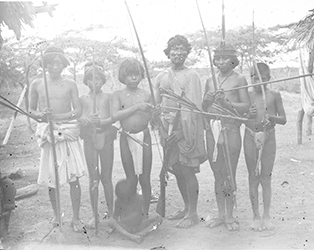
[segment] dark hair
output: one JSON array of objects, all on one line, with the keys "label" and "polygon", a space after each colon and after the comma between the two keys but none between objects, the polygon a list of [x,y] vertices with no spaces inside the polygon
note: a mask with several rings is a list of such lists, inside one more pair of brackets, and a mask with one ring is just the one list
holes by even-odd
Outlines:
[{"label": "dark hair", "polygon": [[[84,75],[83,82],[86,86],[88,80],[92,79],[93,75],[93,62],[87,62],[84,66]],[[103,65],[99,62],[95,62],[95,74],[99,75],[102,81],[102,84],[105,84],[106,82],[106,77],[105,77]]]},{"label": "dark hair", "polygon": [[[264,63],[260,62],[258,63],[256,63],[258,69],[260,73],[265,72],[270,78],[270,70],[268,65]],[[251,69],[250,74],[251,72],[251,76],[252,78],[255,74],[255,70],[256,70],[254,66]]]},{"label": "dark hair", "polygon": [[237,53],[236,49],[230,44],[222,43],[214,50],[214,65],[217,66],[215,63],[215,59],[218,57],[222,56],[230,58],[231,62],[230,66],[233,68],[231,69],[233,69],[239,65],[239,61],[237,57]]},{"label": "dark hair", "polygon": [[139,61],[133,58],[127,58],[129,59],[125,59],[121,64],[119,68],[118,78],[121,83],[125,84],[125,81],[126,77],[132,74],[140,75],[143,80],[144,78],[144,69],[142,65],[141,65]]},{"label": "dark hair", "polygon": [[115,193],[117,197],[118,198],[124,200],[128,199],[129,198],[135,194],[136,194],[136,185],[132,184],[130,180],[126,179],[120,179],[116,184],[115,189]]},{"label": "dark hair", "polygon": [[166,54],[169,60],[170,56],[170,52],[171,48],[177,45],[183,45],[186,49],[188,54],[190,53],[192,48],[190,43],[188,42],[187,38],[181,35],[175,35],[175,36],[169,39],[167,44],[167,48],[164,51],[165,55]]},{"label": "dark hair", "polygon": [[44,68],[46,68],[48,64],[52,62],[55,58],[55,57],[59,56],[61,58],[63,66],[66,67],[70,64],[67,58],[65,57],[64,52],[63,50],[57,47],[51,46],[46,49],[43,56]]}]

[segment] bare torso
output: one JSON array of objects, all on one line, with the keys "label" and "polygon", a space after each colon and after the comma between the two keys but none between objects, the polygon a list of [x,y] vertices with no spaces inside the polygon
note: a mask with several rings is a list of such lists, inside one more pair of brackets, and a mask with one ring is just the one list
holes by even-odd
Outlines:
[{"label": "bare torso", "polygon": [[[147,92],[142,89],[137,89],[137,91],[130,91],[126,89],[124,89],[115,92],[115,98],[118,99],[119,103],[120,110],[127,109],[134,106],[135,105],[141,103],[150,103],[150,96]],[[138,110],[133,113],[125,118],[120,120],[120,123],[123,129],[128,132],[133,133],[137,133],[146,129],[151,118],[151,113]]]}]

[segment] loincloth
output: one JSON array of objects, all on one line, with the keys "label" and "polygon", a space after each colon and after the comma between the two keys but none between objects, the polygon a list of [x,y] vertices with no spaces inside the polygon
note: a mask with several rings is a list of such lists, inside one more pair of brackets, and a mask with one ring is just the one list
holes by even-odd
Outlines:
[{"label": "loincloth", "polygon": [[211,161],[215,162],[217,161],[218,151],[218,145],[223,145],[224,143],[224,138],[222,133],[221,133],[223,129],[225,129],[232,132],[238,133],[239,131],[239,127],[237,123],[224,123],[222,128],[222,124],[220,120],[210,120],[210,127],[213,135],[214,143],[213,160]]},{"label": "loincloth", "polygon": [[275,129],[273,128],[270,129],[264,132],[265,131],[262,131],[256,132],[251,129],[248,127],[245,128],[245,129],[250,138],[253,140],[257,149],[258,150],[262,149],[262,148],[270,137],[275,131]]},{"label": "loincloth", "polygon": [[[58,169],[59,181],[60,187],[66,183],[72,182],[85,175],[86,169],[86,165],[83,148],[79,139],[80,128],[78,122],[72,122],[68,123],[54,123],[55,146]],[[39,123],[37,126],[36,135],[39,139],[38,142],[41,148],[40,166],[39,167],[38,184],[54,188],[56,187],[54,158],[49,129],[49,124],[45,123]]]},{"label": "loincloth", "polygon": [[93,128],[91,127],[82,127],[80,131],[80,137],[84,140],[92,141],[96,149],[99,150],[103,148],[106,143],[110,143],[116,139],[117,135],[117,128],[114,126],[110,126],[109,128],[104,131],[100,129],[96,129],[96,140],[94,143],[93,134]]},{"label": "loincloth", "polygon": [[129,133],[123,130],[122,130],[121,134],[122,136],[121,140],[122,139],[127,143],[132,156],[135,174],[139,175],[143,174],[143,153],[144,147],[151,146],[144,143],[144,142],[147,136],[149,136],[149,130],[148,128],[138,133]]}]

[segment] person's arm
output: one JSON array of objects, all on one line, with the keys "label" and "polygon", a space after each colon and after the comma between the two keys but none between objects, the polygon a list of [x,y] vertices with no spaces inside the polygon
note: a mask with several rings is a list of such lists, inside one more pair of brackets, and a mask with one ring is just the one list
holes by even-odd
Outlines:
[{"label": "person's arm", "polygon": [[[107,129],[113,124],[112,119],[110,115],[110,100],[111,96],[108,94],[104,94],[103,92],[101,99],[99,115],[98,114],[92,115],[92,121],[96,126],[102,130],[106,130]],[[100,117],[105,117],[103,118],[98,118]]]},{"label": "person's arm", "polygon": [[[237,90],[238,92],[239,98],[239,102],[232,102],[229,100],[228,99],[225,103],[225,106],[229,109],[235,109],[238,113],[242,115],[249,112],[249,109],[251,105],[250,100],[250,98],[248,92],[248,88],[245,88]],[[246,86],[248,85],[245,77],[241,75],[238,79],[239,79],[239,86]]]},{"label": "person's arm", "polygon": [[215,100],[215,96],[214,92],[210,89],[210,85],[211,79],[212,78],[207,79],[205,84],[204,93],[203,99],[202,106],[203,111],[208,111],[208,108],[213,104]]},{"label": "person's arm", "polygon": [[112,123],[113,123],[119,120],[123,120],[135,113],[136,111],[140,110],[144,112],[150,112],[153,107],[151,104],[146,102],[138,103],[134,105],[127,108],[125,108],[121,107],[120,99],[119,95],[119,91],[117,91],[113,93],[112,97],[111,106],[111,111],[112,109],[111,115]]},{"label": "person's arm", "polygon": [[87,103],[83,100],[87,97],[85,96],[81,96],[80,98],[80,102],[82,109],[82,115],[78,118],[78,122],[82,124],[81,125],[85,127],[86,126],[90,125],[91,123],[91,119],[84,114],[84,109],[88,108],[87,107]]},{"label": "person's arm", "polygon": [[118,200],[115,201],[115,206],[113,215],[109,220],[108,225],[113,229],[132,240],[137,242],[140,243],[142,239],[142,237],[141,235],[133,234],[129,233],[128,231],[124,229],[123,225],[119,220],[122,208],[120,205]]},{"label": "person's arm", "polygon": [[52,113],[46,108],[42,111],[38,111],[38,107],[39,95],[37,89],[38,85],[40,84],[40,80],[35,80],[31,85],[29,96],[30,103],[29,104],[29,114],[43,122],[46,122],[47,120],[47,115]]},{"label": "person's arm", "polygon": [[160,89],[161,80],[162,76],[162,74],[159,74],[156,78],[154,86],[154,92],[156,103],[156,105],[160,104],[162,100]]},{"label": "person's arm", "polygon": [[267,118],[269,121],[275,125],[276,124],[285,125],[287,121],[286,118],[285,110],[284,109],[282,100],[281,95],[279,92],[275,92],[275,99],[276,111],[277,115],[276,116],[272,116],[268,115]]}]

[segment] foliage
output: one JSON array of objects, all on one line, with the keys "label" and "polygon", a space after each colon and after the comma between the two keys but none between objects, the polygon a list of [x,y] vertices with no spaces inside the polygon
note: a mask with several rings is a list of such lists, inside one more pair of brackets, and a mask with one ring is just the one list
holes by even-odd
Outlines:
[{"label": "foliage", "polygon": [[314,9],[312,9],[308,15],[302,19],[297,23],[291,27],[292,32],[291,36],[291,40],[294,41],[294,45],[295,47],[299,45],[304,45],[309,46],[307,47],[311,49],[314,48]]},{"label": "foliage", "polygon": [[102,42],[104,41],[91,40],[77,35],[79,34],[72,33],[75,31],[67,31],[67,32],[53,39],[51,43],[65,50],[68,58],[72,63],[73,67],[71,66],[70,70],[72,71],[75,79],[78,68],[79,65],[88,61],[92,61],[94,55],[94,60],[100,62],[104,64],[106,70],[110,70],[115,69],[116,65],[120,63],[121,59],[123,58],[125,53],[133,54],[138,52],[137,49],[128,45],[125,39],[116,37],[110,41]]},{"label": "foliage", "polygon": [[[38,57],[38,50],[37,45],[43,40],[37,37],[28,37],[16,42],[14,38],[6,39],[0,52],[0,87],[6,87],[7,89],[18,86],[18,85],[23,86],[26,82],[26,72],[29,67],[29,73],[28,78],[33,78],[36,74],[36,70],[39,66],[39,61],[35,59]],[[34,67],[30,67],[31,65],[36,66]]]},{"label": "foliage", "polygon": [[[276,55],[283,52],[287,51],[288,47],[285,45],[288,38],[285,32],[284,32],[279,29],[267,29],[255,28],[254,33],[254,38],[255,56],[270,64],[276,60]],[[238,52],[240,63],[239,67],[242,73],[243,66],[251,67],[253,44],[253,31],[252,26],[245,26],[232,30],[228,30],[226,37],[226,43],[230,43],[235,47]],[[196,49],[197,53],[201,55],[203,50],[205,46],[204,35],[202,31],[198,31],[186,35],[191,42],[193,47]],[[215,30],[213,31],[206,31],[209,39],[209,46],[213,48],[217,47],[221,41],[221,30]]]},{"label": "foliage", "polygon": [[[10,29],[14,31],[15,34],[17,39],[19,40],[21,36],[21,28],[23,27],[22,23],[23,23],[32,27],[34,27],[33,26],[32,22],[35,16],[35,14],[30,12],[29,9],[32,5],[32,3],[30,2],[0,2],[0,29],[2,25],[3,26],[7,26]],[[0,44],[2,44],[3,38],[2,40],[1,33],[1,28],[0,31]]]}]

